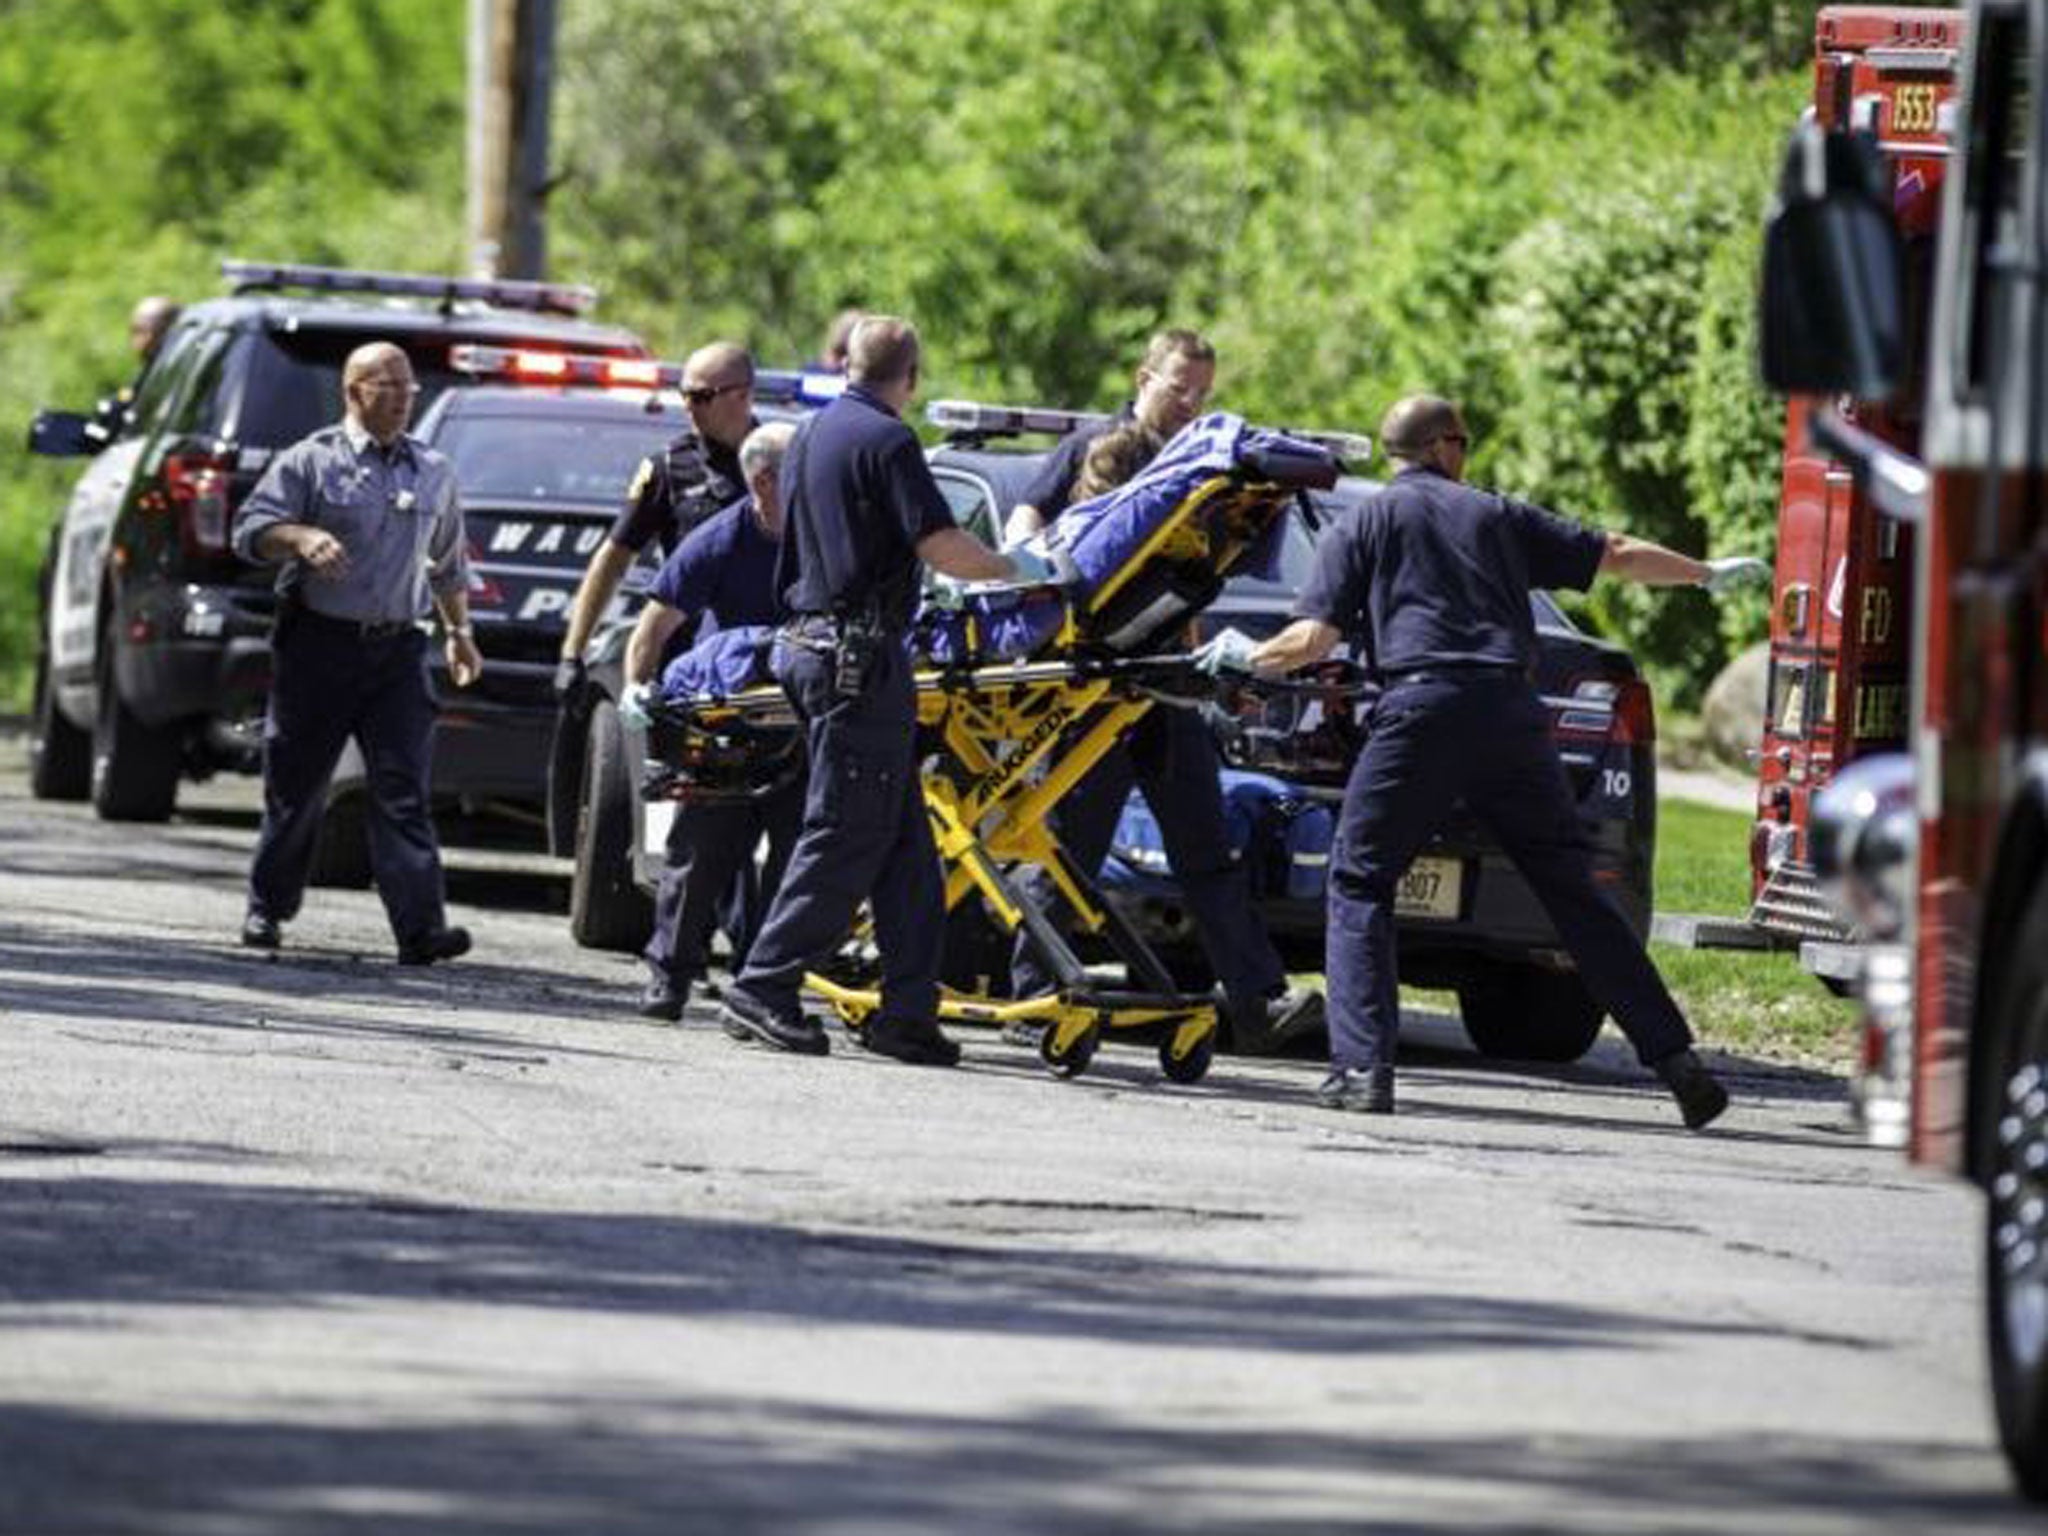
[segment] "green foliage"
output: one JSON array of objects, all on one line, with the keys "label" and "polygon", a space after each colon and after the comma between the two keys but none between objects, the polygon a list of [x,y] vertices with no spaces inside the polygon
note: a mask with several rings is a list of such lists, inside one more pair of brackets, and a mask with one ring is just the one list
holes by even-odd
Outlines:
[{"label": "green foliage", "polygon": [[[913,315],[928,338],[927,391],[1102,406],[1126,391],[1143,337],[1165,322],[1203,327],[1221,346],[1223,403],[1258,419],[1371,429],[1396,395],[1424,387],[1460,398],[1481,438],[1474,476],[1570,512],[1692,548],[1765,548],[1773,495],[1773,410],[1749,381],[1749,269],[1769,162],[1807,87],[1794,63],[1809,23],[1776,0],[1622,6],[1617,0],[786,0],[565,0],[556,66],[552,267],[605,288],[608,310],[671,355],[720,334],[743,337],[774,363],[811,356],[827,318],[849,302]],[[461,263],[463,8],[440,0],[14,0],[0,19],[0,431],[13,440],[35,405],[82,405],[126,374],[121,321],[139,293],[207,294],[225,253],[451,270]],[[28,583],[72,468],[0,459],[0,693],[19,693],[31,623]],[[1645,600],[1602,593],[1593,611],[1684,697],[1757,619],[1754,606],[1724,620],[1689,593]]]}]

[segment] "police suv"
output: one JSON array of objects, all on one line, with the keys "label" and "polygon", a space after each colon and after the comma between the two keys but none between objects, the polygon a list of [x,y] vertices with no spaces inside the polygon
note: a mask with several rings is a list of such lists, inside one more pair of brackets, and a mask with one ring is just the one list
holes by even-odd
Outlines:
[{"label": "police suv", "polygon": [[90,799],[101,816],[116,820],[162,820],[171,813],[182,776],[257,769],[270,667],[273,573],[241,563],[229,548],[231,518],[275,451],[341,418],[341,365],[355,346],[386,339],[408,352],[426,404],[463,378],[450,367],[451,348],[466,344],[535,347],[627,358],[646,357],[645,345],[629,331],[582,320],[595,295],[583,287],[229,261],[222,264],[231,295],[187,306],[138,382],[133,399],[107,439],[84,414],[43,411],[30,429],[33,452],[91,458],[50,538],[42,568],[31,743],[31,790],[42,799]]}]

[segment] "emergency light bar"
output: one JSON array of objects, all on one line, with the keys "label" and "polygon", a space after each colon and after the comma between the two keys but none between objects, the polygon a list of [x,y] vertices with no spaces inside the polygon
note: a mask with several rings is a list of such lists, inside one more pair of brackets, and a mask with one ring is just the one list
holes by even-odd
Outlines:
[{"label": "emergency light bar", "polygon": [[1351,467],[1361,468],[1371,460],[1374,444],[1369,436],[1359,433],[1282,426],[1272,429],[1286,436],[1323,447]]},{"label": "emergency light bar", "polygon": [[[954,435],[982,437],[1036,433],[1063,435],[1080,428],[1108,424],[1115,419],[1104,414],[1035,407],[1008,407],[953,400],[930,402],[925,413],[928,422]],[[1320,446],[1350,463],[1361,466],[1370,460],[1373,448],[1371,437],[1356,433],[1281,427],[1273,429],[1291,437]]]},{"label": "emergency light bar", "polygon": [[222,261],[220,271],[233,293],[291,288],[334,293],[363,293],[436,299],[448,303],[465,300],[507,308],[572,315],[586,314],[596,305],[597,291],[589,286],[506,279],[479,279],[329,267],[291,263],[264,263],[232,259]]},{"label": "emergency light bar", "polygon": [[[450,368],[481,378],[497,378],[523,382],[654,390],[682,388],[683,364],[658,360],[460,343],[449,350]],[[779,405],[821,405],[844,392],[846,381],[840,376],[785,370],[762,370],[756,373],[752,389],[757,402]]]},{"label": "emergency light bar", "polygon": [[1101,413],[1088,413],[1037,407],[1004,407],[954,400],[942,400],[927,404],[925,415],[928,422],[951,433],[987,436],[1032,433],[1063,435],[1082,427],[1109,423],[1113,418]]},{"label": "emergency light bar", "polygon": [[453,370],[482,378],[499,378],[522,382],[588,385],[618,388],[662,389],[678,387],[682,376],[682,365],[649,359],[509,348],[477,344],[460,344],[449,348],[449,365]]},{"label": "emergency light bar", "polygon": [[753,394],[756,402],[780,405],[800,405],[821,406],[843,394],[848,382],[842,375],[787,370],[763,370],[755,372]]}]

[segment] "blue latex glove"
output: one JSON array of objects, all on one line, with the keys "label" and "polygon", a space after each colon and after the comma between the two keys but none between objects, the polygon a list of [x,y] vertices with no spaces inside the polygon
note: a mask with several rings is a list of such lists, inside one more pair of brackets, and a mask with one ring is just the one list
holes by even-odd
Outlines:
[{"label": "blue latex glove", "polygon": [[617,711],[620,719],[630,725],[644,730],[652,724],[649,706],[653,698],[652,684],[638,683],[628,687],[619,702]]},{"label": "blue latex glove", "polygon": [[1753,581],[1768,581],[1772,574],[1770,565],[1755,557],[1730,556],[1707,561],[1707,574],[1701,578],[1699,585],[1710,593],[1720,593]]},{"label": "blue latex glove", "polygon": [[1199,670],[1213,677],[1228,672],[1247,676],[1253,671],[1250,658],[1258,643],[1234,628],[1225,628],[1191,652],[1190,656]]},{"label": "blue latex glove", "polygon": [[1026,545],[1019,545],[1014,549],[1006,549],[1005,553],[1010,556],[1010,563],[1016,566],[1016,573],[1009,581],[1018,586],[1042,586],[1059,578],[1059,566]]}]

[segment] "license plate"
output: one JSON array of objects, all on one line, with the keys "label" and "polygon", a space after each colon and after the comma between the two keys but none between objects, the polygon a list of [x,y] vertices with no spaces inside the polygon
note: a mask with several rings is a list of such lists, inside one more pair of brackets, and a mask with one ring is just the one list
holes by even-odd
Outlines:
[{"label": "license plate", "polygon": [[1400,917],[1453,920],[1459,916],[1462,881],[1462,862],[1450,859],[1417,859],[1402,878],[1396,891],[1395,912]]}]

